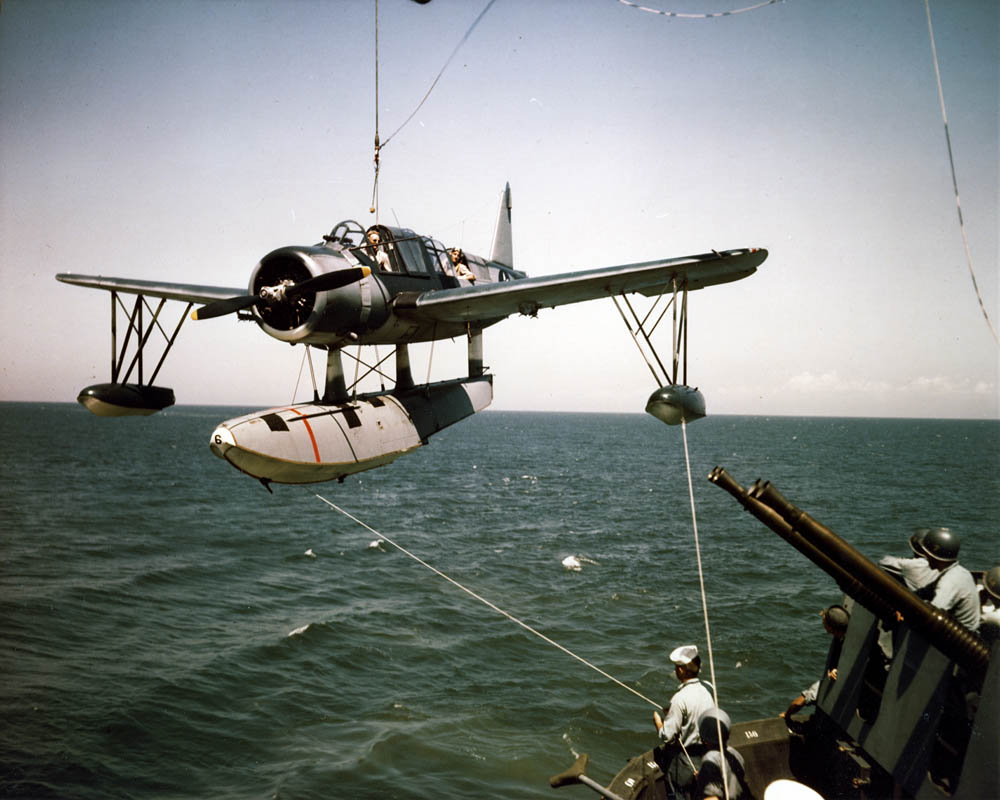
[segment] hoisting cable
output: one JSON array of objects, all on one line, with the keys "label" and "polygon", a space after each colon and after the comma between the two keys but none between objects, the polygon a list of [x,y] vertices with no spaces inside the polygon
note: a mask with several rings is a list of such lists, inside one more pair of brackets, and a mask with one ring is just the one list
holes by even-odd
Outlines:
[{"label": "hoisting cable", "polygon": [[[686,421],[682,419],[681,424],[685,455],[694,540],[705,632],[713,699],[716,707],[720,708],[718,697],[706,595],[696,515],[690,458],[686,430]],[[717,734],[721,757],[720,764],[725,797],[729,800],[728,781],[727,775],[728,769],[726,752],[727,746],[723,739],[720,719],[716,715]]]},{"label": "hoisting cable", "polygon": [[396,130],[388,136],[381,146],[383,147],[410,122],[428,98],[445,71],[459,50],[469,38],[475,28],[497,0],[490,0],[465,33],[450,55],[420,102],[413,111]]},{"label": "hoisting cable", "polygon": [[705,19],[722,17],[734,15],[756,10],[776,3],[783,2],[783,0],[766,0],[757,4],[729,11],[709,13],[685,13],[659,10],[643,6],[629,0],[618,0],[622,4],[646,12],[673,18],[696,19]]},{"label": "hoisting cable", "polygon": [[380,162],[379,117],[379,36],[378,13],[378,0],[375,0],[375,125],[374,148],[374,175],[372,195],[370,206],[370,213],[376,213],[376,224],[378,224],[377,206],[377,196]]},{"label": "hoisting cable", "polygon": [[380,164],[380,150],[398,133],[410,122],[428,98],[445,71],[461,47],[468,39],[475,28],[497,0],[490,0],[465,33],[448,58],[422,99],[403,123],[386,138],[384,142],[380,141],[379,126],[379,43],[378,0],[375,0],[375,126],[374,149],[374,177],[370,213],[376,214],[376,225],[378,221],[378,187]]},{"label": "hoisting cable", "polygon": [[934,37],[929,4],[929,0],[925,0],[925,4],[931,48],[934,65],[947,149],[953,184],[957,213],[969,271],[977,299],[987,324],[996,343],[1000,346],[1000,340],[984,305],[973,268],[971,253],[965,228],[950,137],[938,60]]},{"label": "hoisting cable", "polygon": [[456,587],[534,635],[580,662],[654,707],[661,709],[662,705],[649,698],[547,636],[452,578],[351,514],[319,494],[314,494],[318,499],[345,516]]}]

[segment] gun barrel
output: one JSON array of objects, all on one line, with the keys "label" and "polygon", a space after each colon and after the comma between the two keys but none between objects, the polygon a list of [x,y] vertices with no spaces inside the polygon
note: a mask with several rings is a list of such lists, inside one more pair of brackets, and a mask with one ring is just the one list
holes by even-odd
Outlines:
[{"label": "gun barrel", "polygon": [[982,675],[989,661],[989,651],[984,642],[941,610],[924,601],[873,563],[831,530],[791,503],[769,482],[757,481],[748,492],[722,468],[717,466],[709,475],[709,480],[729,492],[750,512],[799,550],[834,579],[845,593],[883,619],[894,620],[898,611],[910,627],[919,631],[943,653],[974,673]]},{"label": "gun barrel", "polygon": [[730,493],[745,509],[833,578],[844,593],[856,599],[879,616],[887,619],[894,618],[894,610],[878,596],[870,591],[846,569],[810,542],[785,521],[777,512],[752,496],[722,467],[716,467],[708,476],[709,481]]}]

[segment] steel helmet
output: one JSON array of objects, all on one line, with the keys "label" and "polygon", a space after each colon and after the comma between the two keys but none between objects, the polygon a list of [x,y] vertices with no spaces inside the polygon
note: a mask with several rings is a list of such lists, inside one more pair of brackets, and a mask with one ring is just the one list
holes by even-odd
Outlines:
[{"label": "steel helmet", "polygon": [[996,565],[983,574],[983,586],[989,596],[996,602],[1000,602],[1000,565]]},{"label": "steel helmet", "polygon": [[917,544],[924,556],[944,562],[953,562],[957,560],[960,547],[960,541],[958,536],[947,527],[929,528]]},{"label": "steel helmet", "polygon": [[925,557],[925,554],[921,546],[922,540],[929,530],[928,528],[916,528],[909,539],[909,544],[913,552],[920,557]]},{"label": "steel helmet", "polygon": [[719,745],[718,736],[720,727],[724,743],[728,739],[731,726],[731,722],[727,713],[718,707],[714,707],[700,714],[698,722],[699,734],[704,743],[712,745]]}]

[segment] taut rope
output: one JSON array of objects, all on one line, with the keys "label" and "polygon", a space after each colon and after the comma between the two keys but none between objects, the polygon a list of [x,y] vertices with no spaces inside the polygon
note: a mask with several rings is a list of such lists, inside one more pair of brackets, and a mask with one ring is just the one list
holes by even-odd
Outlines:
[{"label": "taut rope", "polygon": [[469,595],[534,635],[585,665],[634,695],[657,708],[662,706],[590,662],[493,603],[457,581],[408,550],[319,494],[314,494],[318,499],[372,533],[415,561]]}]

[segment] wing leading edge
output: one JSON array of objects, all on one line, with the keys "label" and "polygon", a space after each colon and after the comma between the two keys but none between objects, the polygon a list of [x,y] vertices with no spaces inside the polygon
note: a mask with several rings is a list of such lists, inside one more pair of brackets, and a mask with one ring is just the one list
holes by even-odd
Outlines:
[{"label": "wing leading edge", "polygon": [[537,310],[636,291],[649,297],[671,291],[676,277],[678,288],[692,290],[738,280],[752,275],[768,255],[768,250],[753,248],[715,252],[707,254],[606,267],[556,275],[520,279],[485,285],[430,291],[398,297],[394,307],[401,316],[451,322],[467,322],[501,319],[514,313],[535,314]]},{"label": "wing leading edge", "polygon": [[233,288],[171,283],[97,276],[91,276],[67,273],[56,274],[56,279],[61,282],[79,286],[129,294],[135,294],[193,303],[207,303],[218,300],[223,300],[247,293],[245,288]]}]

